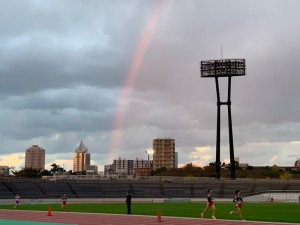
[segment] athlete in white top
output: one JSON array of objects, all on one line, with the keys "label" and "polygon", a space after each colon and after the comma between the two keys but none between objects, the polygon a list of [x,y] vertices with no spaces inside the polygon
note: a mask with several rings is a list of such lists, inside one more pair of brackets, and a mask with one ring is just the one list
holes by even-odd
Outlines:
[{"label": "athlete in white top", "polygon": [[14,208],[17,208],[19,206],[21,197],[19,194],[16,194],[14,198],[15,199],[15,203]]}]

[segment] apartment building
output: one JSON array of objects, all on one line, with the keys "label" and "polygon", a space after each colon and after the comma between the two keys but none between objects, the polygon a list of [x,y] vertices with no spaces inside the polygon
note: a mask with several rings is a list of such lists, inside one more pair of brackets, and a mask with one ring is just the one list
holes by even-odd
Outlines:
[{"label": "apartment building", "polygon": [[175,168],[177,168],[178,159],[178,155],[175,151],[175,139],[169,138],[158,138],[153,140],[153,151],[154,149],[153,158],[153,170],[164,167],[168,169]]},{"label": "apartment building", "polygon": [[33,145],[27,149],[25,155],[25,167],[35,169],[45,169],[45,149],[42,148],[37,145]]},{"label": "apartment building", "polygon": [[150,172],[152,169],[152,162],[153,161],[149,160],[150,161],[141,159],[130,160],[119,158],[115,160],[113,160],[113,165],[105,165],[105,174],[115,174],[134,175],[139,175],[137,171],[140,171],[140,169],[148,171],[148,167]]}]

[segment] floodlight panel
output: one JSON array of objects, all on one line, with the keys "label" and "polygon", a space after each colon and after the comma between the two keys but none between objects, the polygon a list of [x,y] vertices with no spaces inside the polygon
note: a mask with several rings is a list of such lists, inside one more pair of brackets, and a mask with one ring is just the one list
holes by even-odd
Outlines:
[{"label": "floodlight panel", "polygon": [[218,60],[211,60],[201,61],[201,77],[222,77],[237,76],[241,76],[246,75],[246,60],[244,59],[222,59]]}]

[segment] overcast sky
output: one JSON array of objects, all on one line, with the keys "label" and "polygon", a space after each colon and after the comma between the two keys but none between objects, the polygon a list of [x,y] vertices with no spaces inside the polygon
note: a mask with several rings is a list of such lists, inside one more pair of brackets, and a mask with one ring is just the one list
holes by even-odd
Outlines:
[{"label": "overcast sky", "polygon": [[[35,143],[45,149],[47,168],[53,161],[68,169],[72,169],[72,157],[76,147],[82,139],[89,150],[93,163],[103,169],[103,165],[112,163],[112,159],[119,157],[128,159],[147,158],[145,150],[152,147],[153,139],[159,137],[171,137],[175,139],[181,165],[192,162],[199,165],[205,165],[215,160],[216,120],[216,95],[214,79],[200,78],[199,64],[201,60],[221,58],[221,44],[224,58],[246,58],[247,76],[234,77],[232,81],[232,112],[235,155],[240,157],[240,162],[247,162],[252,165],[277,165],[292,166],[300,154],[300,27],[300,2],[296,0],[213,0],[157,1],[91,0],[87,1],[71,0],[56,1],[48,0],[7,1],[0,0],[0,165],[23,167],[25,150]],[[228,137],[227,108],[222,106],[221,161],[229,159]],[[226,79],[221,79],[221,99],[226,100]]]}]

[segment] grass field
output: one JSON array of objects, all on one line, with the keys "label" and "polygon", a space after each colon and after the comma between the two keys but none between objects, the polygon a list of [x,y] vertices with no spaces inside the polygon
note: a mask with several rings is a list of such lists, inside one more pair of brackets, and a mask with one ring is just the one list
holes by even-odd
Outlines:
[{"label": "grass field", "polygon": [[[300,223],[300,203],[245,203],[242,210],[244,219],[248,221],[262,221],[277,222]],[[132,203],[132,214],[139,215],[151,215],[156,216],[159,207],[162,216],[189,217],[200,218],[201,212],[205,209],[206,203]],[[82,212],[99,213],[122,214],[126,214],[126,204],[118,203],[106,204],[68,204],[66,212]],[[238,215],[229,215],[229,211],[236,210],[233,203],[215,203],[217,209],[216,213],[217,219],[222,219],[239,220]],[[35,205],[21,205],[17,210],[34,210],[47,212],[48,208],[48,204],[37,204]],[[52,204],[51,207],[52,211],[61,211],[60,205],[56,204]],[[0,205],[0,209],[14,209],[12,205]],[[208,211],[204,218],[211,218],[211,211]]]}]

